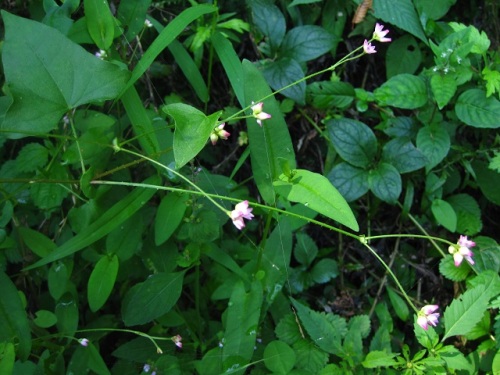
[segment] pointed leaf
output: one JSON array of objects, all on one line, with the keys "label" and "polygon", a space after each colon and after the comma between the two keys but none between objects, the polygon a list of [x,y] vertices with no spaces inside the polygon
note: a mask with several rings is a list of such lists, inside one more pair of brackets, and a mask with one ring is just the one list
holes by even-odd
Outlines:
[{"label": "pointed leaf", "polygon": [[402,191],[402,183],[400,174],[394,166],[382,162],[374,169],[369,171],[369,181],[370,189],[379,199],[392,204],[396,202]]},{"label": "pointed leaf", "polygon": [[114,285],[118,273],[119,263],[117,255],[116,254],[111,256],[107,255],[103,256],[96,264],[92,272],[88,281],[88,286],[87,293],[90,310],[95,312],[102,307],[110,295]]},{"label": "pointed leaf", "polygon": [[441,162],[447,155],[451,145],[449,133],[441,126],[436,124],[432,124],[421,128],[418,133],[416,143],[417,147],[427,158],[428,162],[426,166],[426,170],[429,171]]},{"label": "pointed leaf", "polygon": [[427,91],[426,86],[422,78],[408,74],[399,74],[391,78],[378,88],[374,92],[375,97],[379,104],[385,106],[392,106],[397,108],[410,109],[415,109],[424,106],[427,101]]},{"label": "pointed leaf", "polygon": [[177,194],[173,192],[166,195],[162,200],[157,211],[155,221],[155,244],[158,246],[167,241],[182,221],[185,212],[187,208],[186,202],[190,196],[186,194]]},{"label": "pointed leaf", "polygon": [[274,373],[279,374],[287,374],[291,371],[295,364],[296,360],[296,356],[294,350],[290,346],[283,342],[275,340],[267,344],[267,345],[264,351],[264,363],[267,368]]},{"label": "pointed leaf", "polygon": [[478,89],[470,89],[461,94],[457,100],[455,111],[458,118],[466,124],[478,128],[500,128],[500,123],[498,120],[500,116],[500,102],[495,97],[491,96],[487,98],[485,91]]},{"label": "pointed leaf", "polygon": [[449,75],[442,75],[436,72],[431,78],[430,84],[432,92],[440,110],[452,99],[457,89],[457,84],[453,76]]},{"label": "pointed leaf", "polygon": [[[271,61],[264,65],[262,72],[268,83],[274,90],[278,90],[303,78],[304,77],[304,73],[300,65],[296,60],[289,58],[282,58],[275,61]],[[305,97],[306,85],[304,81],[280,92],[281,94],[290,98],[301,105],[305,105]]]},{"label": "pointed leaf", "polygon": [[329,182],[327,178],[319,174],[305,170],[294,170],[293,178],[289,179],[284,175],[280,175],[280,180],[275,182],[274,185],[277,193],[293,202],[299,202],[316,211],[346,226],[355,231],[359,230],[358,224],[351,209],[345,200],[333,185]]},{"label": "pointed leaf", "polygon": [[262,34],[268,37],[270,46],[273,51],[280,46],[285,35],[286,29],[286,20],[279,8],[270,0],[251,0],[249,3],[252,13],[253,22]]},{"label": "pointed leaf", "polygon": [[5,42],[2,53],[5,76],[14,100],[2,124],[3,131],[20,132],[10,136],[19,138],[28,133],[45,133],[54,129],[64,113],[78,106],[92,102],[113,99],[121,92],[130,74],[114,64],[98,59],[54,29],[34,21],[21,18],[2,11],[2,16],[6,27]]},{"label": "pointed leaf", "polygon": [[443,200],[439,199],[432,200],[431,210],[436,220],[439,224],[443,226],[447,229],[452,232],[456,232],[457,220],[457,216],[452,206],[447,202]]},{"label": "pointed leaf", "polygon": [[402,174],[414,171],[424,167],[427,163],[427,159],[424,154],[413,145],[409,138],[403,137],[399,137],[391,140],[384,145],[382,153],[382,160],[392,165]]},{"label": "pointed leaf", "polygon": [[179,298],[182,290],[184,272],[176,273],[158,273],[149,277],[147,280],[134,286],[128,291],[123,300],[122,309],[122,314],[123,320],[126,326],[130,326],[146,324],[168,312],[175,304]]},{"label": "pointed leaf", "polygon": [[346,200],[347,202],[351,202],[359,198],[368,192],[369,188],[368,177],[369,179],[369,173],[367,170],[351,166],[351,165],[345,162],[341,162],[334,167],[327,176],[329,180],[338,190]]},{"label": "pointed leaf", "polygon": [[320,26],[308,25],[303,26],[297,26],[286,33],[282,45],[280,46],[279,55],[281,56],[290,58],[299,62],[305,62],[316,58],[326,53],[332,49],[334,45],[334,39],[333,35]]},{"label": "pointed leaf", "polygon": [[88,31],[94,42],[101,50],[105,50],[109,49],[113,41],[114,35],[114,19],[111,13],[107,0],[84,0],[84,8]]}]

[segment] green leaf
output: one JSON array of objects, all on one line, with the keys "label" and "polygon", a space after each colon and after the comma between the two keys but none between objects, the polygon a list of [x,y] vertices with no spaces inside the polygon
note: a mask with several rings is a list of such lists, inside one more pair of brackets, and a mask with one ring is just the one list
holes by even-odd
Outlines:
[{"label": "green leaf", "polygon": [[47,328],[51,327],[55,325],[57,321],[57,318],[55,314],[50,311],[46,310],[38,310],[35,314],[36,317],[32,321],[39,327],[43,328]]},{"label": "green leaf", "polygon": [[322,27],[310,25],[298,26],[287,32],[280,48],[279,55],[283,57],[287,57],[300,62],[305,62],[316,58],[326,53],[332,49],[334,45],[334,39],[332,35]]},{"label": "green leaf", "polygon": [[111,231],[106,237],[106,254],[116,254],[121,262],[130,259],[140,248],[144,228],[141,214],[140,212],[133,215],[120,225]]},{"label": "green leaf", "polygon": [[393,308],[399,318],[404,321],[407,321],[409,316],[409,309],[407,303],[391,288],[389,287],[386,289]]},{"label": "green leaf", "polygon": [[311,271],[311,276],[314,282],[320,284],[326,283],[335,278],[339,275],[339,269],[336,260],[325,258],[327,259],[322,259],[317,263],[313,267]]},{"label": "green leaf", "polygon": [[172,20],[160,33],[158,36],[144,53],[134,69],[130,78],[123,90],[122,93],[131,87],[149,68],[158,55],[174,40],[178,37],[181,32],[193,21],[205,14],[214,12],[217,8],[213,6],[202,4],[186,9]]},{"label": "green leaf", "polygon": [[175,305],[181,294],[183,282],[184,272],[178,272],[176,273],[158,273],[151,276],[145,281],[134,286],[128,291],[123,300],[121,313],[123,321],[126,326],[130,326],[146,324],[168,312]]},{"label": "green leaf", "polygon": [[49,154],[47,148],[37,143],[28,143],[20,150],[18,155],[16,159],[16,167],[19,172],[33,172],[40,168],[44,167],[47,163]]},{"label": "green leaf", "polygon": [[405,35],[392,42],[391,42],[387,50],[386,57],[386,69],[387,79],[404,73],[413,74],[416,72],[422,61],[422,56],[420,48],[414,37],[410,35]]},{"label": "green leaf", "polygon": [[420,129],[417,135],[416,143],[417,147],[427,158],[428,162],[426,166],[426,170],[429,171],[441,162],[447,155],[451,145],[449,133],[441,126],[437,124],[431,124]]},{"label": "green leaf", "polygon": [[362,339],[367,337],[370,332],[370,318],[366,315],[358,315],[353,317],[349,320],[348,327],[348,331],[345,337],[344,341],[343,346],[346,351],[346,357],[350,358],[355,364],[361,363],[363,356],[363,344]]},{"label": "green leaf", "polygon": [[369,178],[368,180],[371,192],[380,199],[388,203],[394,204],[400,195],[402,190],[402,183],[400,174],[395,167],[381,161],[376,168],[369,171]]},{"label": "green leaf", "polygon": [[55,314],[57,318],[57,328],[60,333],[64,333],[65,335],[74,336],[75,333],[78,327],[79,316],[78,311],[78,304],[74,297],[68,292],[64,294],[57,304],[55,308]]},{"label": "green leaf", "polygon": [[16,357],[14,345],[11,343],[2,342],[0,345],[0,358],[2,358],[2,361],[0,361],[0,373],[5,374],[14,374],[13,369],[14,371],[14,364]]},{"label": "green leaf", "polygon": [[71,275],[69,270],[67,266],[62,262],[54,262],[51,266],[48,273],[47,280],[49,292],[56,302],[58,301],[66,291],[67,289],[69,278]]},{"label": "green leaf", "polygon": [[316,211],[342,224],[355,231],[359,230],[358,224],[351,209],[345,200],[330,182],[327,178],[319,174],[305,170],[294,170],[294,174],[292,180],[283,175],[279,176],[280,180],[275,182],[274,185],[277,193],[282,196],[293,202],[299,202]]},{"label": "green leaf", "polygon": [[482,228],[481,214],[481,210],[478,204],[474,198],[467,194],[457,194],[447,198],[448,203],[453,207],[457,215],[457,227],[456,232],[466,235],[472,236],[480,232]]},{"label": "green leaf", "polygon": [[344,160],[357,167],[368,167],[373,161],[377,152],[377,140],[373,132],[368,126],[361,122],[345,118],[340,119],[334,119],[327,121],[326,125],[328,130],[330,139],[335,149]]},{"label": "green leaf", "polygon": [[298,342],[302,339],[301,332],[297,323],[295,317],[291,312],[281,318],[276,326],[275,331],[277,337],[282,341],[290,345],[293,345]]},{"label": "green leaf", "polygon": [[1,126],[4,132],[11,132],[10,137],[19,138],[32,133],[45,133],[54,129],[64,113],[81,105],[115,98],[123,89],[129,74],[114,64],[98,59],[54,29],[33,21],[21,18],[2,11],[2,16],[6,27],[5,42],[2,53],[5,78],[14,99]]},{"label": "green leaf", "polygon": [[452,206],[447,202],[443,200],[439,199],[432,200],[431,210],[437,222],[451,232],[455,232],[457,224],[457,216]]},{"label": "green leaf", "polygon": [[321,0],[294,0],[287,6],[290,7],[296,6],[298,5],[309,4],[323,1]]},{"label": "green leaf", "polygon": [[368,178],[370,173],[367,170],[351,166],[351,165],[345,162],[341,162],[334,167],[327,176],[329,180],[338,190],[347,202],[351,202],[359,198],[368,192],[369,188]]},{"label": "green leaf", "polygon": [[[473,161],[472,165],[476,178],[478,184],[481,191],[488,200],[492,202],[498,206],[500,206],[500,189],[497,188],[500,186],[500,171],[494,171],[488,168],[486,164],[480,161]],[[500,157],[500,154],[497,155]]]},{"label": "green leaf", "polygon": [[422,16],[433,20],[437,20],[446,15],[451,7],[455,4],[457,0],[442,0],[438,1],[432,0],[414,0],[415,7]]},{"label": "green leaf", "polygon": [[329,353],[342,357],[346,353],[341,343],[342,338],[347,332],[347,325],[344,319],[332,314],[328,315],[314,311],[290,297],[290,299],[297,312],[300,321],[308,334],[318,347]]},{"label": "green leaf", "polygon": [[448,345],[437,351],[437,355],[445,361],[447,366],[451,369],[464,369],[464,370],[469,368],[471,364],[459,350],[451,345]]},{"label": "green leaf", "polygon": [[257,28],[263,35],[268,37],[269,43],[272,51],[276,50],[281,44],[285,35],[286,29],[286,20],[279,8],[270,0],[250,0],[249,3],[251,9],[253,22]]},{"label": "green leaf", "polygon": [[462,281],[466,279],[470,272],[470,267],[466,261],[462,262],[459,267],[454,265],[454,260],[452,256],[448,256],[441,259],[439,266],[440,273],[449,280],[457,282]]},{"label": "green leaf", "polygon": [[294,249],[294,255],[297,261],[302,264],[308,266],[313,262],[316,257],[318,253],[318,249],[315,243],[310,236],[304,233],[296,233],[296,243]]},{"label": "green leaf", "polygon": [[[278,90],[303,78],[304,77],[304,73],[300,65],[296,60],[286,57],[277,60],[269,62],[263,66],[262,73],[273,90]],[[304,80],[302,82],[284,90],[279,93],[290,98],[301,105],[305,105],[305,98],[306,84]]]},{"label": "green leaf", "polygon": [[90,35],[97,46],[102,50],[108,50],[113,42],[114,36],[114,19],[111,13],[109,5],[107,0],[84,0],[84,10],[87,23],[87,27]]},{"label": "green leaf", "polygon": [[[318,374],[320,370],[324,368],[328,362],[328,353],[327,353],[319,348],[312,342],[301,338],[300,340],[293,345],[296,355],[296,366],[298,369],[302,369],[312,374]],[[294,319],[294,323],[297,328],[297,324]]]},{"label": "green leaf", "polygon": [[90,308],[92,312],[95,312],[101,308],[109,297],[111,293],[116,280],[116,277],[118,273],[119,263],[117,255],[105,255],[97,262],[92,272],[88,281],[87,296]]},{"label": "green leaf", "polygon": [[224,360],[224,366],[225,370],[236,364],[242,367],[249,363],[254,353],[254,348],[256,340],[261,309],[263,297],[262,287],[259,281],[255,281],[251,284],[250,291],[246,292],[242,281],[238,281],[234,287],[226,312],[225,329],[224,337],[225,341],[222,353]]},{"label": "green leaf", "polygon": [[283,342],[274,340],[270,342],[265,348],[263,358],[265,366],[271,371],[275,374],[286,374],[290,373],[296,362],[296,356],[294,350],[290,346]]},{"label": "green leaf", "polygon": [[179,169],[195,157],[204,147],[211,133],[217,125],[218,119],[221,111],[207,117],[204,113],[189,105],[181,103],[175,103],[163,107],[163,111],[173,118],[175,122],[174,143],[174,154],[176,162],[176,168]]},{"label": "green leaf", "polygon": [[496,93],[500,93],[500,72],[498,71],[489,69],[489,67],[485,67],[482,71],[482,74],[483,78],[486,82],[486,96],[489,97],[494,94]]},{"label": "green leaf", "polygon": [[[267,113],[271,114],[272,118],[264,121],[262,127],[259,126],[254,118],[247,119],[247,127],[253,176],[262,197],[266,203],[271,204],[275,203],[275,194],[273,185],[273,181],[278,179],[281,173],[280,159],[287,160],[291,169],[295,169],[295,158],[294,151],[287,125],[279,108],[279,105],[274,97],[265,100],[263,110]],[[251,62],[244,60],[243,65],[245,88],[245,102],[243,106],[251,105],[252,101],[257,101],[271,94],[271,92],[263,76]]]},{"label": "green leaf", "polygon": [[220,235],[220,226],[218,218],[216,213],[212,210],[202,210],[196,214],[194,222],[188,224],[188,229],[189,237],[193,242],[197,242],[201,243],[206,242],[211,242],[217,239]]},{"label": "green leaf", "polygon": [[130,42],[140,31],[144,29],[144,24],[146,17],[148,9],[152,2],[152,0],[121,0],[118,7],[117,16],[118,20],[120,21],[122,26],[126,28],[125,38]]},{"label": "green leaf", "polygon": [[396,3],[391,0],[379,0],[373,2],[374,15],[385,22],[390,23],[408,32],[421,40],[427,44],[427,39],[422,28],[419,17],[415,9],[411,0],[400,0]]},{"label": "green leaf", "polygon": [[[0,271],[0,289],[2,292],[2,298],[0,298],[0,342],[12,343],[16,345],[19,357],[23,362],[27,360],[31,350],[31,333],[25,309],[21,300],[19,292],[12,281],[4,272]],[[0,363],[4,363],[3,358]]]},{"label": "green leaf", "polygon": [[489,163],[488,168],[497,172],[498,173],[500,173],[500,153],[495,152],[495,154]]},{"label": "green leaf", "polygon": [[312,105],[319,109],[330,109],[333,107],[343,109],[349,107],[354,100],[355,96],[355,92],[353,86],[346,82],[339,82],[323,81],[321,82],[314,82],[307,86],[308,97],[312,98]]},{"label": "green leaf", "polygon": [[443,341],[450,337],[458,335],[466,335],[481,319],[485,310],[487,309],[489,300],[491,296],[485,293],[485,285],[480,285],[468,290],[462,294],[459,298],[454,300],[446,309],[444,313],[445,332],[442,341]]},{"label": "green leaf", "polygon": [[400,74],[392,77],[381,86],[374,91],[375,99],[383,106],[391,106],[404,109],[415,109],[424,106],[427,102],[427,91],[426,86],[422,78],[409,74]]},{"label": "green leaf", "polygon": [[167,241],[182,221],[187,207],[186,203],[189,197],[187,194],[177,194],[172,192],[167,194],[162,200],[156,213],[155,224],[155,244],[158,246]]},{"label": "green leaf", "polygon": [[[69,189],[65,189],[62,184],[56,182],[52,182],[42,182],[33,184],[30,190],[33,201],[38,208],[50,210],[61,206],[61,203],[68,194]],[[40,180],[45,178],[49,180],[59,181],[68,179],[67,171],[66,168],[59,163],[51,163],[49,171],[43,171],[43,174],[40,173],[36,175]]]},{"label": "green leaf", "polygon": [[403,137],[399,137],[391,140],[384,145],[382,153],[382,160],[392,165],[402,174],[412,172],[424,167],[427,163],[427,159],[425,155],[413,145],[409,138]]},{"label": "green leaf", "polygon": [[480,89],[469,89],[461,94],[458,98],[456,103],[455,110],[457,117],[466,124],[478,128],[487,128],[494,129],[500,127],[500,123],[498,119],[500,116],[500,102],[492,96],[486,98],[486,93]]},{"label": "green leaf", "polygon": [[[88,246],[103,237],[130,217],[138,210],[153,196],[156,191],[155,189],[137,188],[126,196],[89,225],[83,228],[77,235],[66,242],[53,252],[46,257],[24,269],[26,270],[33,269],[68,256]],[[155,185],[159,183],[159,178],[155,176],[144,181],[145,184],[150,184]]]},{"label": "green leaf", "polygon": [[392,358],[396,357],[399,353],[388,353],[384,351],[370,351],[366,356],[361,365],[365,368],[369,368],[388,367],[396,365],[398,363]]},{"label": "green leaf", "polygon": [[432,75],[430,82],[431,90],[437,103],[440,110],[450,102],[454,95],[457,89],[457,83],[452,75],[442,75],[438,73]]},{"label": "green leaf", "polygon": [[25,245],[37,255],[42,258],[46,256],[56,249],[56,244],[46,236],[39,232],[26,227],[19,227],[18,231]]}]

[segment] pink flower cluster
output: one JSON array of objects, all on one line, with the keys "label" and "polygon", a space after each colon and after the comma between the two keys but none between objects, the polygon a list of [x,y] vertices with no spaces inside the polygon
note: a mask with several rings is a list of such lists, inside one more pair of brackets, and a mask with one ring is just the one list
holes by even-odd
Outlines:
[{"label": "pink flower cluster", "polygon": [[456,245],[450,245],[448,249],[449,253],[453,255],[455,266],[459,266],[465,258],[469,264],[474,265],[474,262],[472,258],[474,254],[470,249],[476,245],[475,242],[468,240],[467,236],[463,236],[461,235]]},{"label": "pink flower cluster", "polygon": [[429,324],[433,326],[437,325],[440,314],[435,312],[439,307],[438,305],[427,305],[423,307],[422,308],[418,314],[417,323],[420,326],[425,330],[427,330]]},{"label": "pink flower cluster", "polygon": [[[384,30],[384,26],[380,24],[376,23],[375,29],[371,40],[375,40],[381,42],[390,42],[392,38],[387,38],[386,35],[388,34],[389,30]],[[375,47],[371,44],[371,41],[365,40],[363,44],[363,49],[365,53],[370,54],[376,53]]]},{"label": "pink flower cluster", "polygon": [[237,229],[241,230],[245,227],[245,223],[243,219],[251,220],[255,216],[251,213],[253,209],[249,207],[249,203],[246,199],[245,201],[241,202],[236,205],[234,210],[230,212],[230,216],[233,222]]}]

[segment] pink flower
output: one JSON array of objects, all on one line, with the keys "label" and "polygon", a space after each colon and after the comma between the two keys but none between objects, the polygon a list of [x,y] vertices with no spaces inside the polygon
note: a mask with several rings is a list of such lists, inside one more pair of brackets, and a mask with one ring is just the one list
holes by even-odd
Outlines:
[{"label": "pink flower", "polygon": [[366,39],[363,44],[363,48],[365,53],[367,54],[371,54],[376,53],[375,47],[369,43]]},{"label": "pink flower", "polygon": [[474,264],[472,257],[475,254],[469,249],[476,245],[475,242],[468,240],[466,236],[461,235],[456,245],[451,245],[448,249],[449,253],[453,255],[454,261],[455,266],[459,267],[464,258],[472,265]]},{"label": "pink flower", "polygon": [[178,348],[182,348],[182,337],[180,335],[176,335],[172,337],[171,338],[174,343]]},{"label": "pink flower", "polygon": [[440,314],[434,312],[440,307],[437,305],[427,305],[423,307],[422,308],[418,314],[417,323],[420,326],[425,330],[429,329],[428,328],[428,324],[435,326],[437,325]]},{"label": "pink flower", "polygon": [[233,211],[231,211],[230,216],[236,228],[240,230],[245,227],[244,219],[250,220],[255,216],[251,213],[253,209],[248,207],[248,202],[246,199],[245,201],[238,203]]},{"label": "pink flower", "polygon": [[225,123],[222,123],[214,129],[210,135],[210,139],[213,146],[214,145],[216,144],[219,138],[225,140],[227,140],[230,135],[230,133],[224,130]]},{"label": "pink flower", "polygon": [[380,24],[376,23],[375,30],[373,34],[373,39],[382,42],[390,42],[391,40],[391,38],[384,37],[388,34],[389,30],[383,30],[384,26]]},{"label": "pink flower", "polygon": [[81,345],[85,347],[87,347],[89,344],[89,340],[87,338],[83,338],[83,339],[78,340],[80,344]]},{"label": "pink flower", "polygon": [[257,123],[261,126],[262,126],[262,121],[271,118],[271,115],[262,111],[263,106],[263,102],[260,102],[256,104],[255,105],[253,101],[252,104],[252,108],[251,106],[252,111],[252,115],[257,119]]}]

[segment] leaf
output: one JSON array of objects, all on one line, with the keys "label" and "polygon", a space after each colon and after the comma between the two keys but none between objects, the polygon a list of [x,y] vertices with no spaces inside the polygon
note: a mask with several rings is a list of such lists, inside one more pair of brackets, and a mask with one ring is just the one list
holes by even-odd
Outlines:
[{"label": "leaf", "polygon": [[382,161],[376,168],[369,171],[369,176],[368,180],[371,192],[380,199],[388,203],[393,204],[396,202],[402,191],[402,183],[400,174],[395,167]]},{"label": "leaf", "polygon": [[18,155],[16,159],[16,167],[19,172],[33,172],[40,168],[44,167],[47,163],[49,154],[47,148],[37,143],[28,143],[20,150]]},{"label": "leaf", "polygon": [[447,202],[443,200],[439,199],[432,200],[431,210],[437,222],[451,232],[455,232],[457,224],[457,216],[452,206]]},{"label": "leaf", "polygon": [[410,35],[405,35],[390,43],[386,53],[386,69],[387,79],[404,73],[413,74],[416,72],[422,61],[422,56],[420,48],[414,37]]},{"label": "leaf", "polygon": [[487,128],[494,129],[500,127],[500,123],[498,119],[500,116],[500,102],[492,96],[486,98],[486,93],[480,89],[469,89],[460,95],[457,100],[455,108],[455,113],[460,120],[466,124],[478,128]]},{"label": "leaf", "polygon": [[451,145],[449,133],[441,126],[437,124],[431,124],[420,129],[417,135],[416,143],[417,147],[427,158],[428,162],[426,166],[426,171],[429,171],[439,164],[447,155]]},{"label": "leaf", "polygon": [[328,180],[335,186],[347,202],[351,202],[359,198],[368,192],[369,188],[369,184],[368,180],[369,174],[365,169],[354,167],[344,161],[335,166],[327,176]]},{"label": "leaf", "polygon": [[309,4],[319,2],[321,2],[321,0],[294,0],[287,6],[290,7],[296,6],[298,5]]},{"label": "leaf", "polygon": [[311,276],[314,282],[320,284],[326,283],[335,278],[339,275],[339,269],[336,260],[325,258],[327,259],[322,259],[317,263],[313,267],[311,271]]},{"label": "leaf", "polygon": [[397,361],[392,358],[396,357],[399,353],[388,353],[384,351],[370,351],[366,356],[361,365],[365,368],[369,368],[388,367],[396,365]]},{"label": "leaf", "polygon": [[55,325],[57,321],[57,318],[55,314],[50,311],[46,310],[38,310],[35,314],[36,317],[32,321],[39,327],[43,328],[47,328],[51,327]]},{"label": "leaf", "polygon": [[32,251],[40,257],[45,257],[57,248],[56,244],[46,236],[39,232],[26,227],[18,227],[18,232],[21,237],[24,244]]},{"label": "leaf", "polygon": [[[500,186],[500,170],[495,171],[491,170],[491,163],[488,168],[486,164],[480,161],[473,161],[472,164],[473,169],[476,176],[476,180],[478,184],[481,191],[487,199],[498,206],[500,206],[500,189],[497,188]],[[500,153],[494,158],[499,159],[500,157]]]},{"label": "leaf", "polygon": [[282,341],[290,345],[293,345],[301,340],[302,338],[299,326],[296,321],[295,317],[291,312],[281,318],[276,326],[275,331],[277,337]]},{"label": "leaf", "polygon": [[142,214],[139,212],[130,217],[123,223],[111,231],[106,237],[106,254],[116,254],[121,262],[130,259],[140,248],[144,228]]},{"label": "leaf", "polygon": [[377,150],[377,140],[373,132],[368,126],[361,122],[345,118],[329,120],[326,124],[329,134],[330,139],[335,149],[344,160],[357,167],[368,167],[374,160]]},{"label": "leaf", "polygon": [[163,111],[174,119],[175,124],[174,141],[173,146],[177,169],[182,167],[195,157],[203,148],[207,142],[211,133],[217,124],[220,111],[208,117],[192,106],[181,103],[175,103],[163,107]]},{"label": "leaf", "polygon": [[[263,66],[262,73],[273,90],[278,90],[304,78],[304,73],[299,63],[293,59],[285,57],[268,63]],[[305,105],[305,97],[306,85],[305,80],[280,92],[281,94],[290,98],[301,105]]]},{"label": "leaf", "polygon": [[56,325],[59,332],[73,336],[75,333],[78,327],[79,316],[78,311],[77,302],[73,296],[67,291],[58,302],[55,308],[55,314],[57,318],[57,321]]},{"label": "leaf", "polygon": [[457,194],[447,198],[448,203],[453,207],[457,215],[457,227],[456,232],[472,236],[480,232],[482,228],[481,214],[481,210],[478,204],[474,198],[467,194]]},{"label": "leaf", "polygon": [[427,102],[427,90],[424,82],[422,78],[409,74],[399,74],[391,78],[374,91],[375,99],[383,106],[391,106],[404,109],[415,109],[424,106]]},{"label": "leaf", "polygon": [[175,273],[158,273],[151,276],[145,281],[134,286],[129,290],[123,299],[121,312],[123,321],[126,326],[130,326],[146,324],[159,317],[167,313],[175,304],[181,295],[183,282],[184,272],[179,272]]},{"label": "leaf", "polygon": [[424,154],[413,145],[409,138],[403,137],[399,137],[391,140],[384,145],[382,153],[382,161],[389,163],[397,169],[400,174],[409,173],[424,167],[427,163],[427,159]]},{"label": "leaf", "polygon": [[432,75],[430,82],[431,90],[437,103],[440,110],[448,104],[453,97],[457,89],[457,83],[454,78],[450,75],[442,75],[438,73]]},{"label": "leaf", "polygon": [[443,0],[439,1],[431,0],[415,0],[414,2],[416,8],[421,15],[427,17],[432,20],[437,20],[446,15],[451,7],[455,4],[457,0]]},{"label": "leaf", "polygon": [[287,32],[279,51],[279,55],[282,57],[287,57],[300,62],[305,62],[316,58],[326,53],[332,49],[334,45],[334,39],[332,34],[331,34],[322,27],[310,25],[298,26]]},{"label": "leaf", "polygon": [[[67,170],[59,163],[51,163],[49,171],[44,171],[44,175],[37,174],[38,179],[47,179],[50,181],[46,182],[34,183],[31,187],[31,196],[36,206],[41,209],[53,209],[60,206],[65,197],[68,196],[68,190],[63,187],[65,185],[55,182],[57,181],[63,181],[68,179]],[[50,182],[51,179],[54,182]]]},{"label": "leaf", "polygon": [[[289,163],[291,169],[295,169],[295,159],[294,150],[288,128],[275,97],[264,100],[264,111],[272,115],[272,118],[264,121],[262,127],[259,126],[254,118],[247,119],[247,127],[253,176],[262,197],[266,203],[271,204],[275,203],[275,194],[273,185],[273,181],[278,179],[281,172],[280,160],[283,159]],[[247,106],[256,101],[271,94],[271,92],[263,76],[251,62],[244,60],[243,65],[245,88],[245,102],[241,106]]]},{"label": "leaf", "polygon": [[267,37],[272,51],[274,52],[281,44],[285,35],[286,29],[286,20],[279,8],[270,0],[250,0],[249,3],[252,13],[252,18],[255,25],[262,34]]},{"label": "leaf", "polygon": [[0,342],[12,343],[16,345],[19,357],[22,361],[26,361],[31,351],[31,332],[28,321],[26,312],[24,307],[18,290],[8,276],[2,271],[0,271],[0,289],[2,292],[2,298],[0,298]]},{"label": "leaf", "polygon": [[69,270],[67,266],[62,262],[54,262],[50,268],[47,276],[47,280],[49,292],[53,299],[57,302],[61,298],[66,291],[68,286],[68,282],[71,275]]},{"label": "leaf", "polygon": [[313,262],[316,257],[318,253],[318,249],[314,241],[307,234],[298,232],[300,233],[296,233],[296,243],[294,249],[294,255],[296,260],[300,263],[304,265],[309,266]]},{"label": "leaf", "polygon": [[203,15],[214,12],[217,8],[213,6],[204,4],[202,5],[197,5],[186,9],[173,19],[160,33],[144,53],[134,69],[126,85],[122,91],[122,94],[132,86],[149,68],[158,55],[174,40],[179,36],[190,23]]},{"label": "leaf", "polygon": [[370,331],[370,321],[368,315],[358,315],[353,317],[349,320],[348,327],[348,331],[343,342],[343,346],[346,352],[346,357],[350,358],[355,364],[360,364],[363,357],[363,344],[362,339],[367,337]]},{"label": "leaf", "polygon": [[5,374],[14,374],[14,365],[16,357],[14,345],[11,343],[2,342],[0,345],[0,358],[2,358],[2,361],[0,361],[0,373]]},{"label": "leaf", "polygon": [[64,113],[81,105],[116,98],[123,88],[130,74],[114,64],[98,59],[54,29],[33,21],[21,18],[2,11],[6,32],[2,55],[6,82],[14,99],[1,126],[4,132],[10,132],[9,137],[19,138],[34,133],[46,133],[54,129]]},{"label": "leaf", "polygon": [[[319,348],[312,342],[301,338],[300,340],[293,345],[296,354],[297,362],[296,367],[299,369],[303,369],[309,373],[314,374],[318,374],[320,370],[324,368],[328,362],[328,353],[327,353]],[[294,319],[294,323],[297,328],[297,324]]]},{"label": "leaf", "polygon": [[287,374],[291,371],[295,364],[296,360],[296,356],[294,350],[290,346],[283,342],[274,340],[270,342],[265,348],[263,358],[265,366],[271,371],[276,374]]},{"label": "leaf", "polygon": [[486,82],[486,96],[489,97],[494,94],[496,93],[500,93],[500,72],[498,71],[489,69],[489,67],[485,67],[482,71],[482,74],[483,78]]},{"label": "leaf", "polygon": [[353,86],[346,82],[339,82],[323,81],[321,82],[314,82],[307,86],[308,97],[312,98],[312,105],[319,109],[330,109],[333,107],[343,109],[349,107],[354,100],[355,96],[355,92]]},{"label": "leaf", "polygon": [[179,194],[171,192],[164,197],[161,202],[156,213],[155,224],[155,244],[158,246],[167,241],[182,221],[187,207],[186,203],[189,197],[187,194]]},{"label": "leaf", "polygon": [[114,19],[111,13],[109,5],[107,0],[84,0],[84,10],[87,23],[87,27],[90,35],[97,46],[102,50],[108,50],[113,42],[114,36]]},{"label": "leaf", "polygon": [[460,335],[466,335],[481,319],[485,310],[487,309],[489,300],[491,296],[484,293],[485,289],[485,285],[481,285],[468,290],[462,294],[459,298],[454,300],[446,309],[444,313],[445,332],[442,341],[443,341],[450,337]]},{"label": "leaf", "polygon": [[116,280],[116,277],[118,273],[119,263],[117,255],[105,255],[97,262],[92,272],[88,281],[87,297],[91,311],[95,312],[101,308],[109,297],[111,293]]},{"label": "leaf", "polygon": [[224,366],[226,370],[234,364],[238,364],[240,368],[249,363],[254,353],[254,348],[256,340],[261,309],[263,297],[262,287],[259,281],[254,281],[251,285],[250,292],[246,292],[242,281],[238,281],[234,287],[226,312],[225,329],[224,337],[225,341],[222,353],[224,360]]},{"label": "leaf", "polygon": [[130,42],[140,31],[144,29],[144,24],[146,17],[148,9],[152,2],[152,0],[121,0],[118,7],[117,18],[121,22],[122,26],[126,28],[125,38]]},{"label": "leaf", "polygon": [[393,308],[399,318],[404,321],[407,321],[409,317],[409,309],[406,303],[392,288],[389,287],[386,289]]},{"label": "leaf", "polygon": [[345,320],[335,315],[329,315],[328,318],[325,314],[314,311],[300,303],[291,297],[289,297],[296,310],[301,323],[315,344],[326,352],[342,357],[345,355],[345,351],[341,343],[341,339],[347,332],[347,326]]},{"label": "leaf", "polygon": [[379,0],[373,2],[374,16],[386,22],[392,24],[420,39],[425,43],[429,44],[423,30],[417,13],[411,1],[412,0],[400,0],[396,3],[391,0]]},{"label": "leaf", "polygon": [[[46,257],[31,265],[24,270],[33,269],[68,256],[88,246],[103,237],[130,217],[138,210],[153,196],[156,191],[155,189],[137,188],[130,193],[104,213],[89,225],[83,228],[77,235],[66,242]],[[159,183],[159,178],[155,176],[144,181],[145,184],[150,184],[155,185]]]},{"label": "leaf", "polygon": [[282,196],[293,202],[299,202],[316,211],[342,224],[355,231],[359,230],[358,224],[351,209],[345,200],[330,182],[327,178],[319,174],[305,170],[294,170],[293,178],[290,179],[282,174],[274,184],[277,193]]}]

